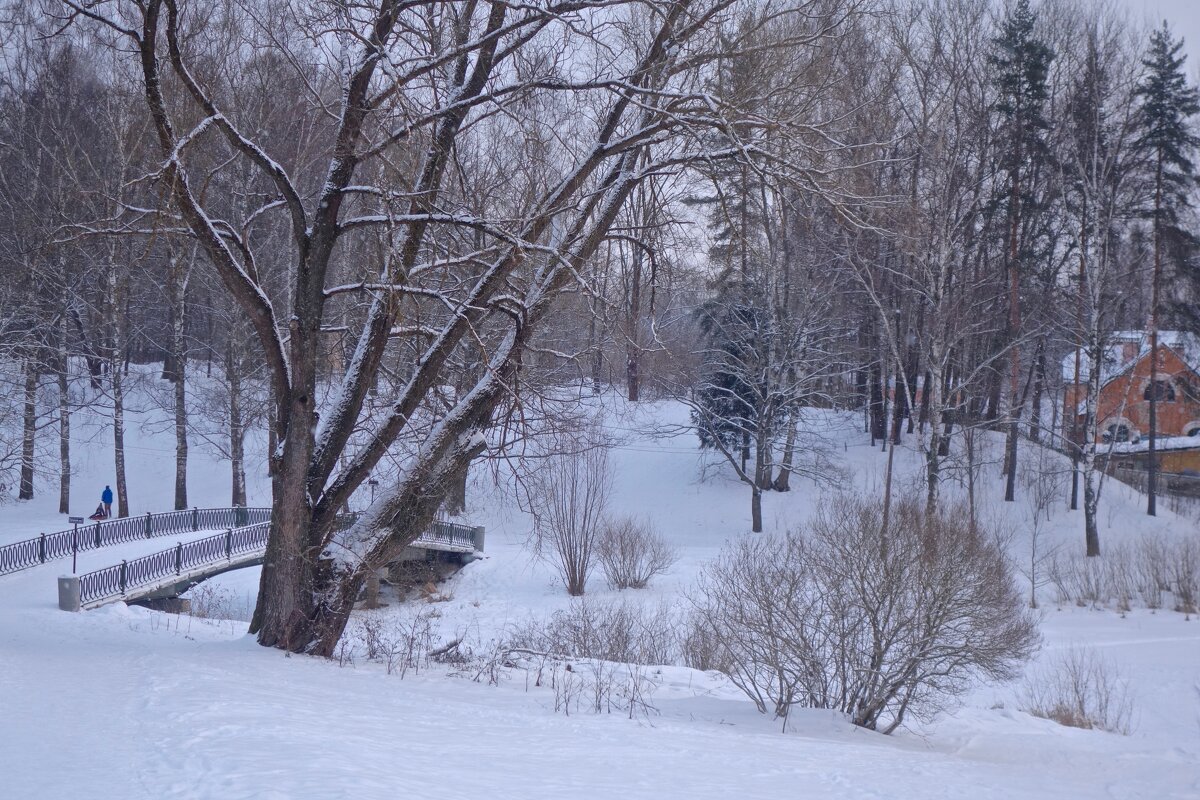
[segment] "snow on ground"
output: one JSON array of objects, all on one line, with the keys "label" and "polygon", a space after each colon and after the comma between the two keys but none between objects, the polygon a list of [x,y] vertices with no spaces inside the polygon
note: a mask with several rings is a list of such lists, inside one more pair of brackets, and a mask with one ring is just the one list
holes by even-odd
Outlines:
[{"label": "snow on ground", "polygon": [[[640,714],[555,713],[555,691],[512,669],[494,686],[445,666],[401,678],[362,658],[346,665],[259,649],[237,621],[212,621],[116,606],[76,615],[56,610],[54,577],[65,570],[60,561],[0,579],[0,713],[8,724],[0,735],[1,795],[14,797],[367,798],[404,796],[458,798],[626,797],[751,798],[1200,798],[1200,622],[1171,611],[1126,613],[1043,604],[1044,659],[1076,643],[1105,652],[1128,678],[1135,696],[1135,729],[1130,737],[1064,728],[1018,711],[1018,686],[979,686],[954,713],[891,738],[854,728],[827,711],[797,712],[784,734],[720,677],[678,667],[650,668],[655,712]],[[611,592],[597,575],[588,589],[593,599],[676,604],[703,564],[733,538],[749,535],[749,492],[720,471],[702,470],[692,435],[658,438],[644,433],[649,425],[687,420],[682,409],[665,403],[628,411],[615,403],[606,424],[624,435],[613,456],[616,473],[615,507],[647,518],[679,547],[682,559],[671,572],[641,592]],[[481,474],[472,486],[468,519],[487,526],[487,558],[469,566],[442,588],[452,599],[430,606],[443,636],[466,634],[478,645],[569,604],[553,572],[524,551],[529,519],[513,506],[506,479],[496,485]],[[882,485],[884,454],[871,448],[856,419],[827,417],[827,446],[840,471],[825,471],[840,488],[873,493]],[[1109,481],[1100,517],[1104,546],[1152,532],[1173,536],[1193,531],[1194,522],[1166,511],[1157,520],[1145,517],[1136,492]],[[141,463],[130,479],[135,511],[166,506],[171,494],[170,437],[145,434],[137,446],[165,453],[166,463]],[[980,514],[1011,532],[1014,557],[1028,554],[1028,510],[1000,502],[999,466],[988,464],[981,473]],[[813,506],[820,491],[805,478],[787,495],[768,494],[764,504],[768,532],[793,528]],[[229,466],[198,450],[193,458],[191,493],[197,505],[224,505]],[[5,509],[4,541],[55,528],[54,496]],[[77,486],[106,483],[110,452],[99,429],[80,450]],[[1058,504],[1043,532],[1048,541],[1082,549],[1082,518]],[[252,598],[257,570],[240,570],[210,582],[210,591]],[[897,490],[912,488],[919,454],[903,448],[897,454]],[[161,549],[163,539],[85,554],[88,561],[127,558],[139,548]],[[411,616],[415,605],[394,603],[375,615]],[[252,492],[265,499],[263,476],[252,475]]]}]

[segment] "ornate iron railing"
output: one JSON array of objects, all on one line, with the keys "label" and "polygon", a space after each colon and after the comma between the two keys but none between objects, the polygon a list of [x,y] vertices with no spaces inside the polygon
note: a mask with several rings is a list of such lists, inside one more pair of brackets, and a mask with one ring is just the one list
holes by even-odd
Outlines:
[{"label": "ornate iron railing", "polygon": [[271,523],[263,522],[249,526],[230,530],[185,544],[181,543],[172,548],[80,575],[79,580],[80,602],[85,605],[101,600],[125,595],[129,590],[161,583],[164,578],[187,575],[195,570],[234,561],[235,556],[264,553]]},{"label": "ornate iron railing", "polygon": [[468,546],[477,547],[476,534],[476,528],[458,523],[441,520],[435,520],[427,531],[418,538],[417,542],[428,541],[457,546]]},{"label": "ornate iron railing", "polygon": [[88,523],[74,528],[0,546],[0,576],[22,570],[79,552],[131,541],[199,530],[242,527],[270,521],[271,508],[230,507],[205,509],[198,508]]},{"label": "ornate iron railing", "polygon": [[[265,509],[267,520],[187,543],[179,543],[175,547],[80,575],[78,604],[85,606],[125,596],[130,590],[170,582],[169,578],[186,576],[208,567],[221,567],[244,556],[251,557],[265,554],[270,525],[269,509]],[[413,542],[413,546],[442,545],[478,549],[477,532],[483,529],[436,519],[427,530]],[[358,515],[348,514],[339,516],[338,525],[343,529],[353,523]]]},{"label": "ornate iron railing", "polygon": [[[451,522],[447,520],[435,519],[430,526],[412,545],[418,545],[423,542],[440,544],[461,547],[479,547],[476,538],[476,528],[472,526]],[[347,529],[356,522],[360,514],[356,512],[337,515],[334,525],[334,530],[340,532]]]}]

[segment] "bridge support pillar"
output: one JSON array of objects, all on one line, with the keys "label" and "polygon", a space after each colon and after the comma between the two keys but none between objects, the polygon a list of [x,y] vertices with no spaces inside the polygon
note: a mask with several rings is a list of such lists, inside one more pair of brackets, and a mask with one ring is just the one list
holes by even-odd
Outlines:
[{"label": "bridge support pillar", "polygon": [[79,612],[81,608],[81,594],[80,581],[77,576],[59,576],[58,581],[59,608],[66,611]]},{"label": "bridge support pillar", "polygon": [[480,552],[484,551],[485,533],[485,526],[475,526],[473,529],[473,540],[475,550]]}]

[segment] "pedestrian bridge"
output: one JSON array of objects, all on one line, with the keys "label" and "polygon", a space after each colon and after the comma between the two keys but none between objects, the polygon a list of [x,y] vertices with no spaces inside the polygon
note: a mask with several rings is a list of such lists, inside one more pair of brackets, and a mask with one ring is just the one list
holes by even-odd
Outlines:
[{"label": "pedestrian bridge", "polygon": [[[225,531],[78,575],[63,576],[58,579],[59,605],[63,610],[78,611],[116,602],[137,602],[177,596],[205,579],[236,569],[263,563],[270,524],[270,509],[236,507],[219,509],[194,509],[101,522],[21,541],[0,548],[0,576],[70,556],[82,550],[92,550],[130,541],[223,527]],[[483,550],[484,528],[437,520],[405,550],[401,560],[433,560],[439,558],[468,560]],[[343,515],[338,522],[346,526],[353,523],[356,515]]]}]

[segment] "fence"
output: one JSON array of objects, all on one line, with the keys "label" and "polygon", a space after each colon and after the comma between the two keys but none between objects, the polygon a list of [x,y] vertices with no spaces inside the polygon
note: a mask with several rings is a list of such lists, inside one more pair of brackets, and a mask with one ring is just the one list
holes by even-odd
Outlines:
[{"label": "fence", "polygon": [[171,576],[182,576],[197,568],[216,565],[233,560],[235,556],[265,551],[270,525],[268,521],[224,532],[142,557],[80,575],[78,581],[80,605],[84,605],[109,597],[124,595],[128,590],[158,583],[164,578]]},{"label": "fence", "polygon": [[241,527],[269,521],[271,512],[270,508],[229,507],[205,509],[197,508],[90,523],[68,530],[42,535],[0,547],[0,575],[12,573],[70,555],[74,552],[91,550],[120,543],[190,531]]},{"label": "fence", "polygon": [[[236,561],[250,562],[265,552],[270,526],[270,509],[250,509],[251,513],[263,510],[266,520],[185,544],[181,543],[172,548],[74,577],[59,577],[60,608],[78,611],[81,607],[123,597],[132,589],[171,583],[170,578],[185,576],[207,567],[214,568],[210,572],[222,571]],[[446,546],[476,550],[482,549],[485,529],[436,519],[427,530],[413,542],[412,546]],[[358,515],[340,515],[336,527],[343,529],[352,524]]]},{"label": "fence", "polygon": [[458,546],[470,546],[477,550],[482,548],[483,543],[480,539],[483,529],[442,520],[435,520],[427,531],[420,536],[415,544],[423,541]]}]

